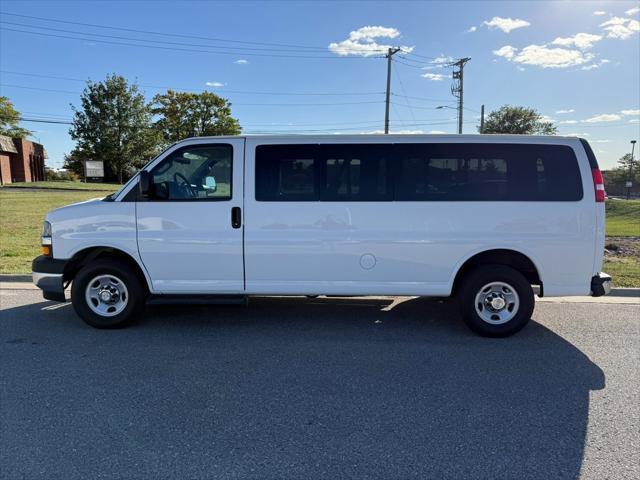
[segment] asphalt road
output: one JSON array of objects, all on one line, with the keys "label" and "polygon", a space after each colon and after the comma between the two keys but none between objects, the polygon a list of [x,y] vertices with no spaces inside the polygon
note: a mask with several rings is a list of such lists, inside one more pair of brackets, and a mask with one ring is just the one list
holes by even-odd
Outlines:
[{"label": "asphalt road", "polygon": [[68,306],[43,301],[37,291],[1,290],[0,335],[0,477],[4,479],[189,479],[242,478],[271,479],[358,478],[375,479],[550,478],[640,479],[640,305],[539,303],[530,325],[515,337],[500,340],[475,337],[460,322],[453,303],[418,298],[394,304],[385,299],[259,298],[246,307],[162,307],[149,310],[142,321],[125,331],[98,331],[84,325]]}]

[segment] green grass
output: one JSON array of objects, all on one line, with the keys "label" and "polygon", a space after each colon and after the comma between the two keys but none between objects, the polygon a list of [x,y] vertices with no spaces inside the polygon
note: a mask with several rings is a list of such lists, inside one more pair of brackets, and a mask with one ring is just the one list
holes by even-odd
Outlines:
[{"label": "green grass", "polygon": [[[46,191],[22,190],[18,188],[0,188],[0,273],[9,274],[21,274],[30,273],[32,259],[40,253],[40,237],[43,219],[48,211],[68,204],[104,195],[117,189],[118,185],[99,184],[103,191],[82,191],[86,184],[75,182],[40,182],[40,184],[51,184],[56,185],[68,183],[82,188],[66,191]],[[640,201],[609,200],[607,204],[607,236],[640,236]],[[603,269],[614,277],[615,287],[640,287],[640,260],[636,255],[627,257],[606,259]],[[228,185],[220,184],[218,194],[227,194]]]},{"label": "green grass", "polygon": [[616,258],[604,260],[603,271],[612,276],[614,287],[640,287],[640,260],[636,257],[628,257],[624,258]]},{"label": "green grass", "polygon": [[28,191],[16,189],[0,188],[0,274],[22,274],[31,272],[31,260],[39,254],[42,225],[46,213],[51,210],[68,204],[106,195],[104,192],[76,191]]},{"label": "green grass", "polygon": [[606,230],[606,236],[636,236],[640,237],[640,200],[608,200],[606,204],[607,219]]},{"label": "green grass", "polygon": [[120,188],[121,185],[117,184],[103,183],[86,183],[75,181],[59,181],[26,182],[18,182],[6,185],[1,188],[8,188],[6,189],[15,188],[30,188],[53,189],[84,190],[102,191],[113,192]]}]

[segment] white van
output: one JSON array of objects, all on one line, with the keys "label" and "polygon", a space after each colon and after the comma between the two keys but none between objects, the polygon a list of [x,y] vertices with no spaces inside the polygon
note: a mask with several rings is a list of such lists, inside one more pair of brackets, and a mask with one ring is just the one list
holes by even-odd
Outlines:
[{"label": "white van", "polygon": [[503,337],[519,331],[530,319],[534,306],[533,285],[539,288],[539,296],[604,295],[610,290],[611,278],[602,272],[605,220],[603,179],[588,142],[577,138],[517,136],[483,136],[336,135],[330,136],[255,136],[191,138],[172,145],[113,195],[56,209],[47,215],[42,240],[44,255],[33,260],[33,282],[43,290],[45,299],[65,301],[65,287],[72,281],[71,298],[76,312],[90,325],[101,328],[123,327],[141,314],[146,303],[220,303],[255,295],[359,295],[457,296],[465,322],[478,334]]}]

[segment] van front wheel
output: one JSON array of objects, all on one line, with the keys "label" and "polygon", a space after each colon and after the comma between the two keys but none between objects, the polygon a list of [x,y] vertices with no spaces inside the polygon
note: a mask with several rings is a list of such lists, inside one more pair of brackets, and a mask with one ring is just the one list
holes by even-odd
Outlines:
[{"label": "van front wheel", "polygon": [[461,313],[466,324],[475,332],[483,336],[494,337],[506,337],[514,334],[523,328],[530,319],[533,312],[535,300],[532,287],[523,275],[515,269],[501,265],[484,265],[475,269],[464,278],[459,298]]},{"label": "van front wheel", "polygon": [[72,283],[71,295],[73,307],[78,315],[88,324],[94,327],[106,329],[113,328],[121,328],[127,326],[143,313],[146,298],[145,291],[140,281],[128,265],[116,259],[104,259],[85,266],[78,272]]}]

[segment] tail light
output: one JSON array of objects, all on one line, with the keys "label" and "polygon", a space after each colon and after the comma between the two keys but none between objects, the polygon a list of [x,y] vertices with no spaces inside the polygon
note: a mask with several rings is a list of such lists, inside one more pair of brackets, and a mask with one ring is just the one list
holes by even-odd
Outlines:
[{"label": "tail light", "polygon": [[603,176],[601,171],[597,167],[592,170],[592,175],[594,184],[595,196],[595,201],[598,203],[606,201],[606,195]]}]

